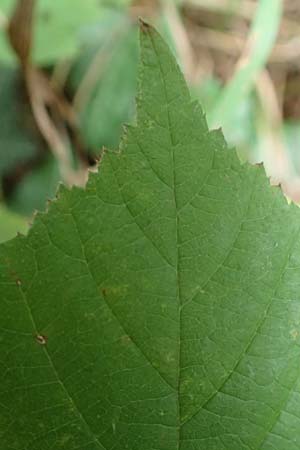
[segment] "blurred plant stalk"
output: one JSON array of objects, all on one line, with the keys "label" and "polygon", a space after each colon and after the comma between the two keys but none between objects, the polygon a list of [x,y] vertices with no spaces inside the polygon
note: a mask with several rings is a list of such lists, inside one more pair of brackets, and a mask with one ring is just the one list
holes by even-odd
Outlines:
[{"label": "blurred plant stalk", "polygon": [[234,125],[233,117],[240,99],[246,97],[254,86],[257,78],[267,63],[275,43],[278,33],[281,21],[283,8],[283,0],[272,0],[272,14],[270,14],[270,0],[260,0],[257,4],[257,9],[255,15],[243,52],[236,65],[233,77],[224,88],[221,96],[211,116],[211,125],[218,128],[222,122],[225,131]]},{"label": "blurred plant stalk", "polygon": [[72,143],[70,140],[70,129],[72,135],[76,137],[75,142],[81,145],[77,122],[77,118],[71,106],[61,93],[57,92],[55,88],[46,75],[38,68],[34,66],[31,60],[31,55],[33,36],[33,19],[36,0],[18,0],[14,11],[7,24],[7,34],[12,47],[17,55],[26,84],[28,94],[33,114],[38,127],[54,156],[58,162],[62,178],[67,185],[76,185],[83,186],[87,178],[87,167],[79,158],[77,162],[78,167],[75,169],[72,154]]}]

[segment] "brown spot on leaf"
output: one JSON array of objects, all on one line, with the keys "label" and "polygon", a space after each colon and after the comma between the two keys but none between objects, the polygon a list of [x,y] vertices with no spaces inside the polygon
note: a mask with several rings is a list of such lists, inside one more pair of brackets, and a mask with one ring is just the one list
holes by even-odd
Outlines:
[{"label": "brown spot on leaf", "polygon": [[44,335],[38,334],[35,338],[37,343],[41,345],[46,345],[48,340],[48,337]]},{"label": "brown spot on leaf", "polygon": [[121,343],[121,344],[128,345],[130,342],[131,344],[131,339],[129,335],[123,335],[123,337],[122,335],[120,339]]},{"label": "brown spot on leaf", "polygon": [[290,331],[290,335],[292,339],[292,340],[296,341],[299,337],[299,331],[295,329],[293,329]]}]

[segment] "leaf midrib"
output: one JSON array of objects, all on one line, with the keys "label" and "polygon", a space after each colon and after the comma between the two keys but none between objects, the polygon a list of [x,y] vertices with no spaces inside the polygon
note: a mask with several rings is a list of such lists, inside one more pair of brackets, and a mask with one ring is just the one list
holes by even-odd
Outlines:
[{"label": "leaf midrib", "polygon": [[178,335],[179,342],[178,343],[178,362],[177,385],[177,431],[178,435],[177,444],[177,450],[180,450],[181,434],[181,412],[180,391],[181,369],[181,340],[182,318],[182,308],[181,310],[182,299],[179,275],[180,274],[179,259],[179,245],[178,247],[179,239],[178,212],[179,211],[178,206],[176,188],[176,169],[175,153],[174,149],[176,145],[172,131],[169,107],[170,102],[168,98],[166,85],[163,71],[159,55],[154,42],[151,32],[149,32],[152,45],[158,61],[162,82],[163,85],[167,111],[168,128],[172,152],[173,176],[173,197],[175,212],[176,244],[176,254],[175,271],[177,283],[176,290],[176,294],[178,306],[178,320],[179,324]]}]

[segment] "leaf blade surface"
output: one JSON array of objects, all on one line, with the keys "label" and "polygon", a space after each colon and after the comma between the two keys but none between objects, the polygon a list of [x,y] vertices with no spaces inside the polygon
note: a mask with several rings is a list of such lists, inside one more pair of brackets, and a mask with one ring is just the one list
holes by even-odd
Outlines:
[{"label": "leaf blade surface", "polygon": [[0,292],[3,305],[1,317],[1,389],[0,398],[3,448],[28,449],[53,448],[93,450],[196,450],[280,450],[300,448],[299,415],[299,337],[300,311],[299,300],[300,220],[298,208],[287,204],[279,190],[270,187],[262,168],[240,164],[233,150],[228,150],[220,132],[209,133],[201,107],[191,100],[184,79],[166,45],[152,28],[145,24],[141,28],[142,54],[137,126],[127,128],[118,153],[105,151],[98,174],[91,176],[85,191],[61,189],[58,199],[47,214],[39,214],[27,238],[19,238],[0,247]]}]

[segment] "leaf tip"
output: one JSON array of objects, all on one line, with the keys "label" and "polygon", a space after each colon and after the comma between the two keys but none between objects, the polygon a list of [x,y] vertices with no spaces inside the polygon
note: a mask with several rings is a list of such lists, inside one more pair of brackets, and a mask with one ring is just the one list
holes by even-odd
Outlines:
[{"label": "leaf tip", "polygon": [[152,28],[150,24],[145,21],[141,18],[139,18],[140,30],[142,33],[146,33],[145,34],[150,32]]}]

